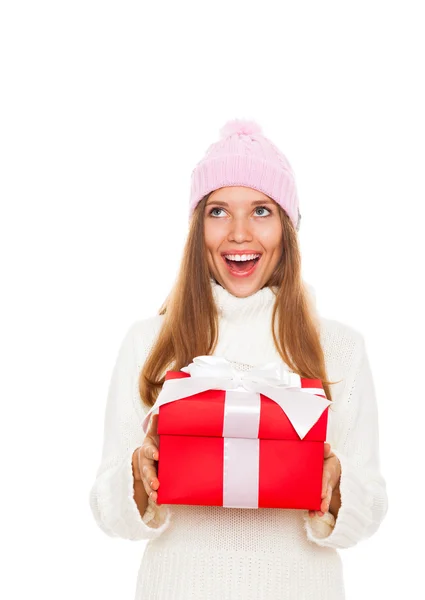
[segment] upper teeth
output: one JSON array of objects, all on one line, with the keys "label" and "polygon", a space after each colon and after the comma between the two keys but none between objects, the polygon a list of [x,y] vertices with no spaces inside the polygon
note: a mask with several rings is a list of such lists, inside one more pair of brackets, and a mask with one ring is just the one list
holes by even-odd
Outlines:
[{"label": "upper teeth", "polygon": [[245,255],[225,255],[225,258],[235,261],[243,261],[252,260],[260,256],[260,254],[249,254]]}]

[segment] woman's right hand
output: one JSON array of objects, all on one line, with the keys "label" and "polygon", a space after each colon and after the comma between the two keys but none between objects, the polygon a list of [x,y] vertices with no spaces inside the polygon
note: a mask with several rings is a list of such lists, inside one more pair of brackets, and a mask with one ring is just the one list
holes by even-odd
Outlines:
[{"label": "woman's right hand", "polygon": [[151,418],[149,426],[142,445],[135,450],[132,458],[134,478],[136,482],[141,481],[147,494],[152,500],[156,502],[157,496],[157,490],[159,486],[159,481],[157,477],[157,462],[159,458],[159,437],[157,433],[157,428],[158,414],[154,414]]}]

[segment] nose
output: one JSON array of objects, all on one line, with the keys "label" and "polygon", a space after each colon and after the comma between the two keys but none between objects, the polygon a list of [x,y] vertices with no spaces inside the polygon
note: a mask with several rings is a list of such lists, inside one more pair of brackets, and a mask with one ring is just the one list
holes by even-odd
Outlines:
[{"label": "nose", "polygon": [[242,217],[232,219],[228,235],[228,241],[230,242],[243,243],[248,241],[252,241],[253,237],[250,224],[249,219]]}]

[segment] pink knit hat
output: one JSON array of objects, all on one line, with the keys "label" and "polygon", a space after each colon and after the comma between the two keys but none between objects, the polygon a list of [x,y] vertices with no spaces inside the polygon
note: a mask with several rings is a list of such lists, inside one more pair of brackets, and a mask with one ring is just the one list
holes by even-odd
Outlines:
[{"label": "pink knit hat", "polygon": [[277,202],[287,213],[298,232],[301,216],[299,212],[299,205],[294,173],[287,159],[270,140],[263,135],[261,127],[253,120],[235,119],[227,122],[220,130],[220,140],[210,145],[204,157],[192,171],[191,184],[189,217],[191,217],[197,204],[205,195],[214,190],[227,186],[244,186],[259,190]]}]

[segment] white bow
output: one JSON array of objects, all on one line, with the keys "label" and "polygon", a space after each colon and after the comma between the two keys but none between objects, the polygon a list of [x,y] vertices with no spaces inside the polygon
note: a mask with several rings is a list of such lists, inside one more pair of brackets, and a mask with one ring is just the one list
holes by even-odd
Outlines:
[{"label": "white bow", "polygon": [[242,372],[235,370],[226,358],[208,355],[195,357],[189,365],[180,370],[189,373],[191,377],[166,380],[155,403],[146,415],[142,424],[143,429],[146,434],[151,414],[157,413],[161,405],[213,389],[228,391],[238,389],[261,394],[266,396],[277,403],[287,415],[301,439],[305,436],[331,402],[331,401],[316,394],[323,394],[323,389],[301,388],[301,379],[299,375],[285,370],[275,363],[268,363],[248,371]]},{"label": "white bow", "polygon": [[183,367],[181,371],[185,372],[196,378],[204,378],[213,377],[219,379],[227,379],[233,383],[235,387],[242,387],[249,391],[253,391],[251,383],[261,383],[269,385],[284,387],[291,387],[301,388],[301,383],[300,376],[283,368],[283,366],[273,362],[266,363],[258,367],[245,371],[239,371],[233,367],[229,361],[223,357],[207,355],[195,357],[187,367]]}]

